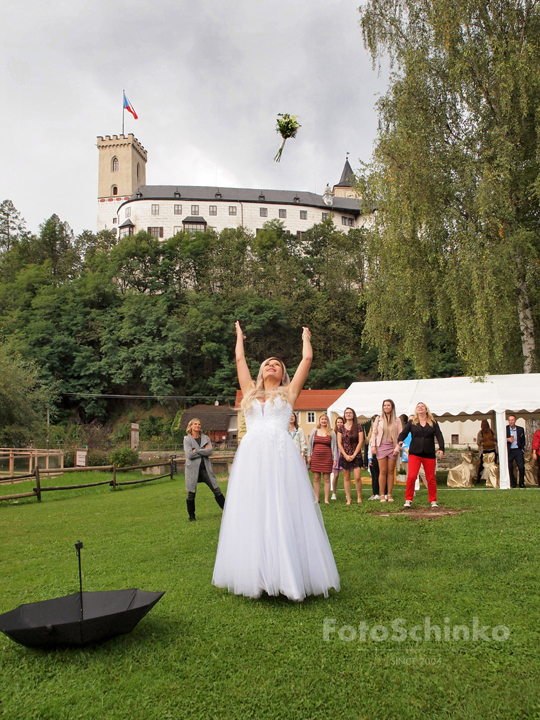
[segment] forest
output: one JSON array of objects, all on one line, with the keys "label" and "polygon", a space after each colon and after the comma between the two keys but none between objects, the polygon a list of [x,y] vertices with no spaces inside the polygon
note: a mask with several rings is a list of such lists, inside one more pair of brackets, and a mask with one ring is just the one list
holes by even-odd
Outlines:
[{"label": "forest", "polygon": [[[377,349],[363,344],[367,268],[365,230],[355,228],[345,235],[329,219],[309,230],[301,241],[286,232],[281,222],[271,221],[256,237],[240,228],[220,232],[186,233],[161,241],[142,233],[118,240],[108,230],[95,235],[86,231],[77,236],[55,214],[42,224],[37,236],[26,232],[23,219],[11,204],[9,239],[4,231],[0,259],[0,357],[6,369],[4,377],[17,370],[37,392],[33,407],[39,418],[48,405],[57,422],[104,423],[125,404],[124,400],[91,397],[101,395],[132,395],[189,397],[175,402],[178,407],[233,398],[237,387],[234,356],[234,321],[240,320],[245,331],[247,355],[254,371],[265,356],[279,355],[293,372],[300,357],[302,324],[313,331],[314,361],[307,384],[311,389],[345,387],[355,380],[379,378]],[[29,386],[18,400],[0,400],[1,446],[25,438],[24,424],[5,416],[22,402],[21,414],[28,417]],[[459,375],[460,367],[450,342],[434,329],[431,345],[436,375]],[[414,376],[413,365],[407,364],[400,370],[403,377]]]}]

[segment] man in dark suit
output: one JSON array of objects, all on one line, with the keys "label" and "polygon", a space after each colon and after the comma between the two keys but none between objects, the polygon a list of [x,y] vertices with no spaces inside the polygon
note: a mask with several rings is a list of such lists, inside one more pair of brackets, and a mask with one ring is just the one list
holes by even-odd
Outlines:
[{"label": "man in dark suit", "polygon": [[519,487],[524,488],[525,465],[524,460],[525,438],[525,432],[524,428],[520,426],[516,426],[516,418],[513,414],[508,417],[508,424],[506,427],[506,434],[508,446],[508,463],[511,487],[516,489],[516,481],[513,472],[513,464],[515,460],[518,469],[519,477]]}]

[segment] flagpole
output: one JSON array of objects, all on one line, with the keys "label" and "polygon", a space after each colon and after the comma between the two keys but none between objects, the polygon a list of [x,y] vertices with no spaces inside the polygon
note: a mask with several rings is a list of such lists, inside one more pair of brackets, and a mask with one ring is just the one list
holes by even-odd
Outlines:
[{"label": "flagpole", "polygon": [[123,89],[122,108],[122,136],[124,136],[124,111],[125,113],[124,106],[124,102],[125,90]]}]

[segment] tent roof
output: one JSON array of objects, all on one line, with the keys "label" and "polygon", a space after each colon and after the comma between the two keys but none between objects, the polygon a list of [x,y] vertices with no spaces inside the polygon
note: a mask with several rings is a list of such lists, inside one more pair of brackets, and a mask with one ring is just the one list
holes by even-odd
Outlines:
[{"label": "tent roof", "polygon": [[417,403],[424,402],[436,417],[486,415],[496,412],[512,411],[516,413],[523,412],[531,413],[540,411],[540,374],[496,375],[487,376],[481,380],[468,377],[354,383],[329,407],[329,411],[341,415],[346,407],[352,407],[359,417],[367,419],[376,414],[380,414],[383,400],[389,398],[395,401],[397,414],[412,414]]}]

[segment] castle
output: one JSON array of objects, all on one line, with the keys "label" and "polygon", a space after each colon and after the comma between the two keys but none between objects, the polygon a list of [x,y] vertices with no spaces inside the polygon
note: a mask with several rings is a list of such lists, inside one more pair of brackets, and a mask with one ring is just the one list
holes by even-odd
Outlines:
[{"label": "castle", "polygon": [[146,185],[147,152],[133,134],[98,137],[99,164],[97,230],[109,229],[117,232],[120,238],[144,230],[156,238],[168,238],[183,230],[202,231],[209,229],[221,230],[241,226],[255,233],[268,221],[274,219],[282,221],[286,230],[300,238],[307,229],[327,218],[333,217],[335,225],[345,230],[363,225],[366,220],[353,186],[355,176],[347,159],[340,180],[332,189],[327,185],[323,196],[311,192],[201,186],[178,186]]}]

